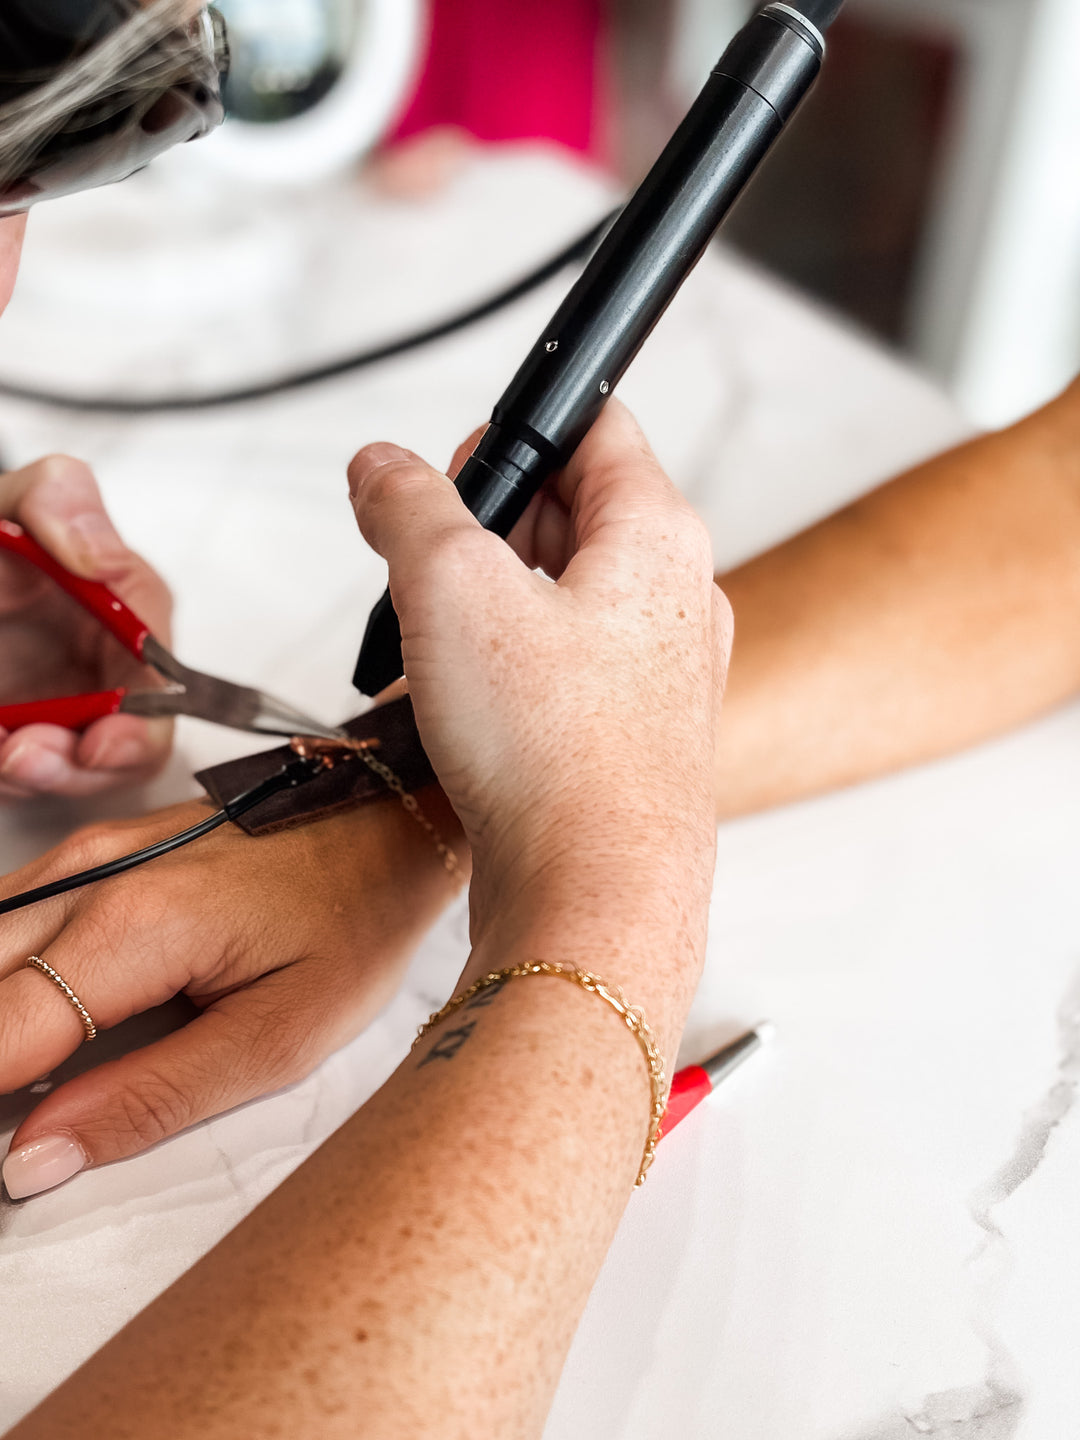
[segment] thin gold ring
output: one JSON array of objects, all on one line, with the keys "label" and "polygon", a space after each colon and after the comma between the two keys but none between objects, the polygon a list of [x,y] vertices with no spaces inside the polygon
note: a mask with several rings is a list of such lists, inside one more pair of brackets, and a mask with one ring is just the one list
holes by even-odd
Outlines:
[{"label": "thin gold ring", "polygon": [[84,1029],[84,1037],[86,1041],[93,1041],[98,1033],[96,1025],[86,1008],[75,993],[57,971],[37,955],[31,955],[27,961],[27,967],[37,969],[58,988],[79,1016]]}]

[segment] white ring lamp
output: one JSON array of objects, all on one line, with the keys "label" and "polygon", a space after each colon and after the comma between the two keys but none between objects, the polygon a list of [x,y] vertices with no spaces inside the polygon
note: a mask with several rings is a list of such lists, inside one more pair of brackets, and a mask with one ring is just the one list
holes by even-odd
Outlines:
[{"label": "white ring lamp", "polygon": [[417,75],[426,28],[426,0],[355,0],[359,10],[356,38],[351,57],[330,92],[311,109],[289,120],[253,124],[230,117],[219,131],[187,150],[199,164],[260,185],[293,186],[319,181],[346,168],[380,140],[395,117]]},{"label": "white ring lamp", "polygon": [[36,241],[25,261],[18,298],[4,322],[17,328],[24,312],[29,337],[57,333],[57,312],[72,319],[74,346],[108,315],[113,331],[120,316],[141,331],[149,316],[163,337],[162,350],[187,354],[195,321],[219,324],[222,318],[267,313],[309,281],[312,229],[307,208],[288,203],[288,191],[316,187],[348,169],[387,132],[415,82],[426,39],[429,0],[352,0],[357,10],[355,41],[343,72],[325,97],[295,118],[258,124],[230,119],[218,132],[193,144],[176,147],[124,186],[89,192],[42,209],[35,219]]}]

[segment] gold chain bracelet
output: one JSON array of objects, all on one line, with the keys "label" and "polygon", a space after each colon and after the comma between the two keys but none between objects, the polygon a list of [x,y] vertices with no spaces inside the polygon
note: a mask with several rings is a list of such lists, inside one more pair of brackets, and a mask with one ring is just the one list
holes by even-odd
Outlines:
[{"label": "gold chain bracelet", "polygon": [[404,784],[392,769],[366,749],[359,752],[362,762],[385,783],[390,791],[397,796],[402,807],[428,835],[441,859],[446,872],[460,885],[463,879],[457,856],[428,817],[423,812],[415,796],[405,788]]},{"label": "gold chain bracelet", "polygon": [[600,997],[616,1012],[638,1041],[647,1064],[652,1096],[649,1130],[635,1187],[641,1186],[654,1159],[666,1107],[668,1090],[664,1062],[652,1032],[641,1010],[631,1005],[618,987],[589,971],[544,961],[534,961],[513,966],[486,975],[455,996],[419,1028],[414,1046],[446,1018],[485,990],[512,979],[536,975],[559,976]]},{"label": "gold chain bracelet", "polygon": [[371,750],[380,743],[376,740],[362,740],[344,736],[333,740],[301,736],[291,739],[291,749],[303,759],[319,759],[327,769],[333,769],[339,758],[345,756],[358,758],[377,776],[398,799],[403,808],[430,838],[447,872],[460,888],[464,881],[457,855],[422,810],[415,796],[407,790],[401,778],[385,763],[375,758]]}]

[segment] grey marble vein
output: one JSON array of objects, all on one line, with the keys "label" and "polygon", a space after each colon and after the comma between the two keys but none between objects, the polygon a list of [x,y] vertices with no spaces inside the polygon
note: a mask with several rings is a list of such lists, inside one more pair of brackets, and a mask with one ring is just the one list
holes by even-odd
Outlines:
[{"label": "grey marble vein", "polygon": [[1006,1236],[995,1216],[996,1210],[1036,1173],[1057,1130],[1075,1108],[1080,1090],[1080,969],[1073,976],[1058,1009],[1059,1056],[1053,1081],[1043,1096],[1024,1113],[1011,1154],[986,1181],[977,1187],[969,1201],[970,1216],[983,1234],[967,1265],[976,1289],[977,1305],[971,1326],[988,1349],[988,1368],[985,1380],[978,1386],[941,1392],[928,1397],[917,1412],[884,1420],[879,1428],[860,1434],[856,1440],[911,1440],[918,1435],[940,1440],[1013,1440],[1023,1415],[1024,1401],[1013,1360],[997,1334],[991,1318],[998,1280],[1009,1259]]},{"label": "grey marble vein", "polygon": [[971,1215],[986,1237],[975,1257],[976,1262],[995,1243],[1004,1237],[992,1213],[1031,1178],[1046,1154],[1052,1136],[1075,1107],[1080,1087],[1080,973],[1078,969],[1060,1004],[1057,1016],[1060,1052],[1055,1080],[1044,1096],[1025,1113],[1011,1155],[971,1197]]},{"label": "grey marble vein", "polygon": [[1011,1440],[1016,1434],[1023,1412],[1023,1397],[1018,1393],[1004,1387],[991,1375],[982,1385],[938,1393],[928,1398],[918,1414],[905,1417],[905,1429],[901,1432],[907,1440],[914,1436],[936,1437],[940,1440]]},{"label": "grey marble vein", "polygon": [[968,1388],[942,1392],[930,1397],[917,1415],[897,1417],[883,1421],[880,1428],[859,1433],[858,1440],[913,1440],[917,1437],[932,1437],[936,1440],[1011,1440],[1016,1434],[1022,1412],[1022,1396],[1006,1392],[994,1394],[986,1384]]}]

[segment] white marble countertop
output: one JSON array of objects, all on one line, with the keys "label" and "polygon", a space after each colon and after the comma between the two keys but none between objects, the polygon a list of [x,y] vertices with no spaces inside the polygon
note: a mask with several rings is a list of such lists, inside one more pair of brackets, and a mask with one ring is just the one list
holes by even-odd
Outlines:
[{"label": "white marble countertop", "polygon": [[[1076,879],[1080,832],[1080,711],[1074,710],[946,764],[722,828],[707,969],[681,1057],[695,1060],[764,1015],[777,1021],[779,1040],[666,1140],[648,1185],[633,1198],[576,1340],[547,1431],[548,1440],[717,1440],[907,1440],[1074,1440],[1080,1413],[1080,1267],[1074,1215],[1080,1176],[1080,938]],[[194,384],[275,369],[393,333],[491,289],[600,214],[608,199],[596,178],[547,154],[527,151],[486,160],[429,206],[391,205],[345,187],[231,220],[209,279],[197,205],[175,209],[154,178],[35,217],[23,290],[0,329],[0,373],[79,385]],[[558,296],[558,285],[472,333],[367,374],[252,410],[133,422],[67,417],[0,400],[0,442],[11,459],[64,448],[92,459],[121,527],[165,573],[179,597],[178,654],[207,670],[265,684],[328,717],[348,713],[356,643],[385,576],[354,533],[342,468],[359,443],[390,437],[442,462],[487,411]],[[688,286],[623,387],[671,472],[708,516],[720,564],[748,554],[963,433],[962,421],[929,385],[731,257],[711,255]],[[403,1056],[416,1024],[450,989],[466,949],[460,904],[421,947],[404,990],[372,1028],[303,1083],[28,1203],[0,1207],[0,1424],[10,1424],[240,1218],[373,1090]],[[251,747],[248,739],[188,722],[169,772],[145,794],[110,803],[113,810],[142,808],[193,793],[192,769]],[[0,815],[4,869],[38,853],[89,812],[52,802]],[[133,274],[142,288],[135,302],[93,247],[144,226],[160,237]],[[9,1132],[30,1102],[24,1094],[3,1101],[0,1128]]]}]

